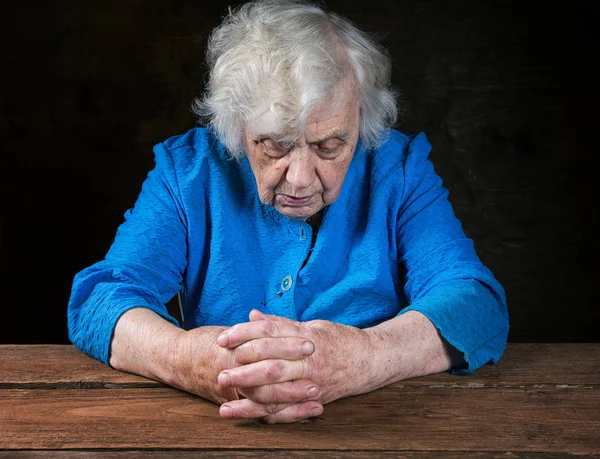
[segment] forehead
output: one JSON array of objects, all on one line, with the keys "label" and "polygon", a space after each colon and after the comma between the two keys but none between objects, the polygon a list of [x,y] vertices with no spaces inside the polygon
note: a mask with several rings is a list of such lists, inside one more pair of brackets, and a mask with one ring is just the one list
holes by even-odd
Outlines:
[{"label": "forehead", "polygon": [[322,137],[328,134],[335,134],[339,131],[351,131],[358,128],[356,121],[359,111],[359,101],[355,90],[348,85],[341,85],[326,98],[322,101],[315,104],[310,111],[303,124],[298,120],[296,128],[282,128],[281,121],[273,111],[268,108],[259,109],[257,116],[247,124],[247,128],[250,134],[257,136],[268,136],[273,138],[284,139],[296,138],[303,130],[307,137],[318,136]]},{"label": "forehead", "polygon": [[347,129],[353,128],[355,123],[355,119],[358,114],[359,108],[358,98],[353,90],[347,88],[335,94],[315,106],[306,120],[306,134],[322,134],[332,130]]}]

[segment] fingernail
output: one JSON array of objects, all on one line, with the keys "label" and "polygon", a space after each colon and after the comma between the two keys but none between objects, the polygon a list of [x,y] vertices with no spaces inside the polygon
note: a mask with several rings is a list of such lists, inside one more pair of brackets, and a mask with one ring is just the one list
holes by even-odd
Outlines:
[{"label": "fingernail", "polygon": [[232,417],[233,413],[232,409],[230,406],[226,405],[222,405],[220,408],[220,415],[223,417]]},{"label": "fingernail", "polygon": [[227,373],[220,373],[218,377],[218,384],[222,386],[230,386],[231,384],[231,376]]},{"label": "fingernail", "polygon": [[310,410],[309,415],[315,417],[313,416],[317,416],[321,414],[322,414],[322,408],[318,407],[315,407]]},{"label": "fingernail", "polygon": [[302,345],[302,350],[304,355],[311,355],[314,351],[314,345],[313,343],[309,341],[305,341]]},{"label": "fingernail", "polygon": [[229,334],[226,332],[224,332],[220,334],[217,339],[217,343],[221,346],[227,346],[229,342]]},{"label": "fingernail", "polygon": [[309,388],[307,394],[308,392],[308,397],[314,397],[318,394],[319,390],[318,391],[317,387],[313,386],[314,387]]}]

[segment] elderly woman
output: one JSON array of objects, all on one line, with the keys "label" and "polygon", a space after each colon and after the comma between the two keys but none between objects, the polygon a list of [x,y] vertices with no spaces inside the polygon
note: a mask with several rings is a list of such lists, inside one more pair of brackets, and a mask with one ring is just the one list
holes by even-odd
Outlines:
[{"label": "elderly woman", "polygon": [[[207,55],[210,71],[206,93],[195,106],[209,125],[169,139],[155,147],[155,169],[149,173],[134,208],[128,212],[105,259],[76,275],[68,310],[70,338],[77,347],[114,368],[155,379],[221,404],[220,415],[229,418],[262,418],[267,422],[291,422],[322,414],[324,404],[343,397],[364,393],[403,379],[444,371],[466,373],[499,359],[507,343],[508,319],[503,288],[478,258],[446,198],[448,194],[427,157],[431,148],[424,134],[408,136],[391,129],[398,109],[390,85],[390,62],[383,48],[344,18],[302,1],[257,1],[233,10],[211,34]],[[165,304],[180,291],[184,324],[169,316]]]}]

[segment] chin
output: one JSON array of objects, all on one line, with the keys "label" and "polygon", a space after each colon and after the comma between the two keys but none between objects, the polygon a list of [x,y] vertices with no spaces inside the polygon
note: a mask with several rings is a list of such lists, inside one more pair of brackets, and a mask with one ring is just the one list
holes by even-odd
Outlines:
[{"label": "chin", "polygon": [[275,209],[281,214],[293,220],[299,221],[303,221],[317,213],[321,209],[300,208],[296,208],[285,206],[276,206]]}]

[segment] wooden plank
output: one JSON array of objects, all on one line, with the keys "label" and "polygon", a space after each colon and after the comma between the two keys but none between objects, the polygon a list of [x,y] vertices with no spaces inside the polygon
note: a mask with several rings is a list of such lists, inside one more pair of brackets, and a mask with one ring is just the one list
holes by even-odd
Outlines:
[{"label": "wooden plank", "polygon": [[599,388],[465,388],[405,387],[391,386],[383,390],[331,403],[320,418],[295,424],[271,426],[252,420],[229,421],[217,417],[217,406],[200,398],[169,388],[75,390],[0,390],[0,449],[79,449],[102,448],[120,449],[171,448],[214,449],[282,449],[416,451],[474,451],[559,452],[578,454],[600,454],[600,392]]},{"label": "wooden plank", "polygon": [[[175,456],[179,459],[213,458],[232,457],[243,459],[300,458],[325,458],[329,459],[344,458],[355,459],[367,457],[372,457],[396,459],[429,459],[433,456],[431,451],[424,452],[404,451],[343,451],[279,450],[220,450],[216,451],[200,450],[158,450],[135,451],[131,450],[121,451],[104,450],[100,451],[75,451],[54,450],[50,451],[20,451],[0,452],[0,459],[139,459],[171,459]],[[562,453],[523,453],[501,452],[475,452],[454,451],[450,452],[434,452],[434,458],[439,459],[590,459],[600,459],[600,455],[574,455]]]},{"label": "wooden plank", "polygon": [[399,386],[420,386],[457,388],[462,387],[487,387],[492,388],[534,386],[562,387],[567,386],[600,386],[600,344],[596,343],[509,343],[503,356],[497,365],[486,365],[475,372],[465,375],[451,375],[446,372],[399,382]]},{"label": "wooden plank", "polygon": [[[510,343],[500,363],[494,366],[489,365],[472,374],[461,376],[456,376],[445,373],[403,381],[401,385],[468,387],[505,387],[525,385],[600,385],[600,344],[586,343],[527,344],[523,343]],[[161,387],[161,384],[144,378],[116,371],[85,355],[72,346],[58,345],[36,345],[32,346],[12,345],[2,345],[0,349],[0,388],[41,388],[47,385],[54,388]]]},{"label": "wooden plank", "polygon": [[148,387],[165,387],[161,384],[145,378],[115,370],[84,354],[72,345],[0,345],[0,388],[31,388],[42,387],[55,388],[74,388],[78,389],[89,388]]}]

